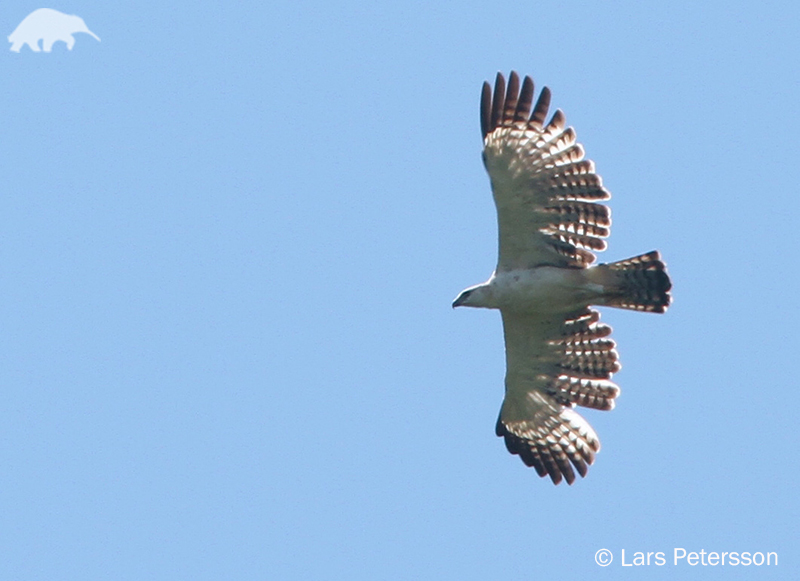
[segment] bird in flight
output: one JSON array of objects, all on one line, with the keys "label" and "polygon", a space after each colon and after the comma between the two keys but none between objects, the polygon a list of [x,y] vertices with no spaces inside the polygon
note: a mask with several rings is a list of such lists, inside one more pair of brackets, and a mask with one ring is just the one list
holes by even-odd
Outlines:
[{"label": "bird in flight", "polygon": [[534,82],[526,76],[521,85],[517,73],[511,72],[507,87],[503,75],[498,73],[494,88],[484,82],[480,108],[484,163],[489,175],[498,217],[499,241],[498,264],[487,282],[466,289],[453,301],[453,306],[500,309],[503,323],[506,355],[505,395],[495,432],[505,440],[506,448],[555,484],[575,482],[575,471],[584,478],[600,447],[599,438],[585,419],[573,410],[575,405],[602,410],[612,410],[620,390],[610,379],[621,368],[609,326],[599,322],[600,314],[591,306],[606,306],[663,314],[671,302],[671,282],[657,250],[620,261],[592,266],[596,252],[605,250],[611,222],[609,208],[600,202],[611,197],[591,161],[586,159],[572,127],[566,127],[564,114],[559,110],[546,122],[551,97],[548,87],[543,88],[534,104]]}]

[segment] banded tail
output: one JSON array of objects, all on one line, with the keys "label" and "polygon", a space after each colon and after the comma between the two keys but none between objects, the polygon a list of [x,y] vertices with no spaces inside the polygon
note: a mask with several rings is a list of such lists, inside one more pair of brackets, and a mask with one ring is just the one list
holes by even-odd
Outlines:
[{"label": "banded tail", "polygon": [[605,286],[602,305],[640,311],[661,313],[665,312],[671,301],[670,291],[672,284],[658,251],[652,251],[645,254],[612,263],[597,265],[598,282]]}]

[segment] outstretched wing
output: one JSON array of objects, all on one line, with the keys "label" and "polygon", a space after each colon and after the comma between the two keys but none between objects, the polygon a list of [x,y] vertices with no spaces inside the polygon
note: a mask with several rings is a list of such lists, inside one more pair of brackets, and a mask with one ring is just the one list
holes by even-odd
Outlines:
[{"label": "outstretched wing", "polygon": [[599,322],[600,315],[597,311],[588,308],[568,314],[538,315],[526,313],[502,311],[507,359],[506,392],[497,426],[497,435],[504,437],[507,448],[513,454],[518,454],[526,465],[534,467],[541,477],[549,475],[556,485],[564,478],[570,485],[575,479],[574,469],[582,476],[586,475],[588,465],[593,463],[594,455],[600,448],[600,442],[592,428],[572,407],[578,405],[603,410],[612,409],[620,388],[608,380],[620,367],[614,341],[609,338],[612,328]]},{"label": "outstretched wing", "polygon": [[503,75],[498,73],[493,94],[489,84],[484,82],[481,103],[481,125],[484,142],[484,161],[490,177],[498,214],[499,234],[498,272],[544,265],[584,267],[596,260],[593,252],[605,249],[611,221],[609,207],[595,202],[611,197],[590,160],[584,160],[584,152],[571,127],[565,128],[565,116],[557,109],[549,122],[545,124],[550,101],[550,90],[543,88],[533,108],[534,83],[529,77],[525,77],[520,90],[519,76],[512,71],[507,89]]}]

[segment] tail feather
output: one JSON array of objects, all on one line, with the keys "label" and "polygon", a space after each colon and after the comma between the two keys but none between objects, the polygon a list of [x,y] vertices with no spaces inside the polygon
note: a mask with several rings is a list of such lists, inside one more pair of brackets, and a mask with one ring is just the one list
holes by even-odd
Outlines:
[{"label": "tail feather", "polygon": [[597,266],[605,287],[603,305],[640,311],[661,313],[665,312],[671,302],[670,291],[672,284],[663,262],[658,251],[652,251],[641,255],[616,262]]}]

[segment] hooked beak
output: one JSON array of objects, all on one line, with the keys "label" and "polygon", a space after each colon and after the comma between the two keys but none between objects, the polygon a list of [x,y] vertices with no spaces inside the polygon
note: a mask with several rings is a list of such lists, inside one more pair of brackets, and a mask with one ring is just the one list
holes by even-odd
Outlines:
[{"label": "hooked beak", "polygon": [[464,296],[460,295],[453,301],[452,306],[453,310],[457,307],[462,305],[464,301]]}]

